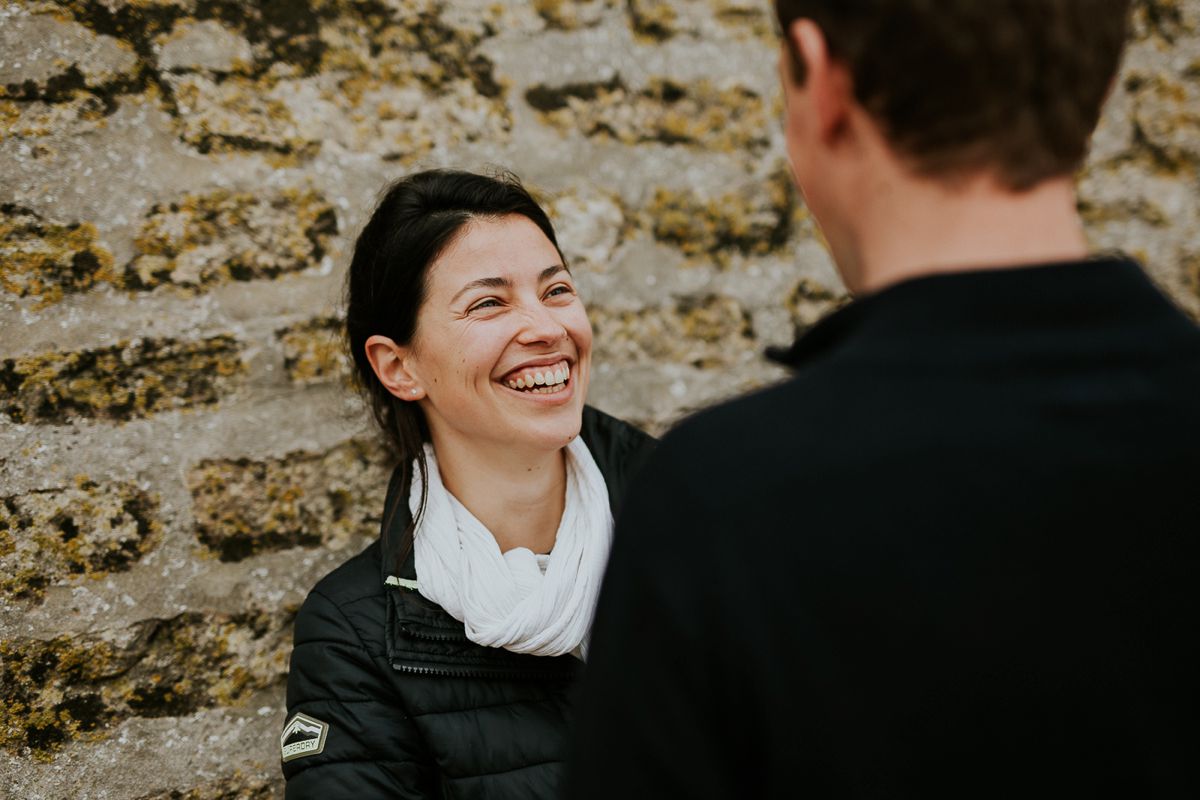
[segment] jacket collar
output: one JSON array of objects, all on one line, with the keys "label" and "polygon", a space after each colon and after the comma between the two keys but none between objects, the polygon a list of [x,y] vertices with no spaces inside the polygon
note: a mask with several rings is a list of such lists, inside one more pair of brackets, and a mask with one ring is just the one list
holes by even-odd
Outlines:
[{"label": "jacket collar", "polygon": [[[415,674],[491,678],[569,678],[577,674],[581,663],[570,654],[553,658],[513,653],[503,649],[479,646],[467,639],[462,624],[443,609],[420,595],[415,586],[415,561],[412,547],[398,570],[399,543],[410,520],[407,489],[400,466],[396,467],[389,482],[381,528],[381,580],[387,585],[385,633],[386,655],[394,669]],[[655,441],[644,433],[591,407],[585,407],[581,434],[605,480],[615,517],[627,480],[653,448]]]},{"label": "jacket collar", "polygon": [[852,302],[810,328],[789,348],[768,350],[768,357],[795,370],[850,347],[861,355],[900,356],[910,362],[926,357],[942,361],[958,359],[978,362],[991,357],[1011,357],[1024,339],[1040,349],[1069,348],[1082,336],[1107,338],[1128,348],[1131,341],[1158,348],[1173,342],[1195,347],[1195,328],[1148,279],[1137,262],[1121,256],[1103,256],[1080,261],[1022,267],[941,274],[908,280]]},{"label": "jacket collar", "polygon": [[[589,406],[584,408],[581,436],[588,447],[605,481],[612,510],[615,518],[628,479],[656,444],[653,438],[632,426]],[[408,505],[408,487],[403,479],[402,465],[397,465],[390,479],[385,500],[381,530],[382,580],[392,585],[397,585],[396,579],[406,582],[416,579],[413,548],[409,547],[402,563],[400,559],[403,534],[412,519]]]}]

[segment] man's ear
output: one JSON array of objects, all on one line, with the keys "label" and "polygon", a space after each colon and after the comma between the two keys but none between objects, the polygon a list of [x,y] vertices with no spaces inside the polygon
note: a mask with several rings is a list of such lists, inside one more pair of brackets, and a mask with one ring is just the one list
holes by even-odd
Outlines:
[{"label": "man's ear", "polygon": [[805,77],[804,88],[812,98],[810,107],[819,136],[824,141],[831,144],[844,135],[854,100],[852,80],[848,68],[831,58],[823,31],[811,19],[801,18],[792,22],[788,30],[788,35],[797,58],[802,59]]},{"label": "man's ear", "polygon": [[399,399],[413,401],[419,400],[425,396],[424,389],[416,375],[411,372],[411,347],[398,345],[391,338],[380,335],[371,335],[364,344],[367,359],[380,382],[388,391]]}]

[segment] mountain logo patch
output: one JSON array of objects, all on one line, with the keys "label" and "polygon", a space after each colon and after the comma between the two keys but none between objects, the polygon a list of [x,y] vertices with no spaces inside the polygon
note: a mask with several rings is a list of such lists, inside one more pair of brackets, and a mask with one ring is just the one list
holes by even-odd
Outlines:
[{"label": "mountain logo patch", "polygon": [[296,713],[286,724],[280,737],[282,761],[287,762],[293,759],[321,753],[325,744],[329,728],[328,724],[304,714]]}]

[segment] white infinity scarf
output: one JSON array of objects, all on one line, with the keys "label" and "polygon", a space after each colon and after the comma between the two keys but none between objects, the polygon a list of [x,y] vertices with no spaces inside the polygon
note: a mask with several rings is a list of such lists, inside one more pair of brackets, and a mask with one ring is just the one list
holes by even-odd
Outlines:
[{"label": "white infinity scarf", "polygon": [[[566,447],[566,490],[564,511],[545,575],[529,548],[516,548],[502,554],[492,533],[444,487],[432,446],[425,445],[429,484],[425,510],[414,533],[415,563],[419,592],[464,623],[467,638],[478,644],[542,656],[558,656],[580,649],[581,656],[586,655],[586,643],[610,546],[613,523],[606,484],[587,447],[578,436]],[[421,476],[414,463],[409,505],[415,517],[421,497]]]}]

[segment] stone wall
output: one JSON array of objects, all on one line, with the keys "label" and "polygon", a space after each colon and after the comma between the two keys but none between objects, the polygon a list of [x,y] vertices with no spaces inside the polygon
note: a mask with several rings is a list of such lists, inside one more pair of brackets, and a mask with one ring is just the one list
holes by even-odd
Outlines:
[{"label": "stone wall", "polygon": [[[591,401],[657,432],[686,411],[781,377],[760,355],[841,303],[844,296],[811,220],[788,184],[781,143],[774,43],[764,0],[272,0],[0,0],[0,788],[0,795],[25,798],[281,798],[277,760],[291,619],[310,585],[375,535],[387,465],[358,404],[348,392],[336,334],[347,247],[386,178],[434,165],[511,167],[546,198],[590,307],[598,339]],[[1082,211],[1095,246],[1134,252],[1185,310],[1200,314],[1200,0],[1141,0],[1133,42],[1080,183]]]}]

